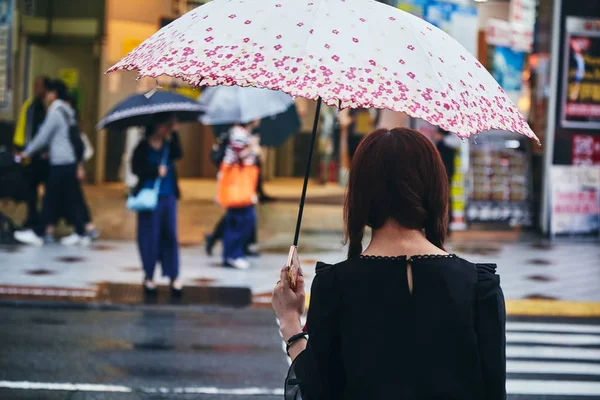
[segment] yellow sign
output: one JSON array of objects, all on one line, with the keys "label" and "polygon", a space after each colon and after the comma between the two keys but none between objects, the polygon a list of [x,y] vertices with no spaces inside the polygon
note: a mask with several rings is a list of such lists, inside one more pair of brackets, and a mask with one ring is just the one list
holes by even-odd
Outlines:
[{"label": "yellow sign", "polygon": [[182,95],[197,101],[200,95],[200,91],[197,89],[190,87],[176,87],[175,92]]},{"label": "yellow sign", "polygon": [[135,39],[130,39],[132,38],[123,40],[122,47],[122,57],[124,57],[132,51],[137,47],[142,44],[143,40]]},{"label": "yellow sign", "polygon": [[61,79],[69,89],[74,89],[78,87],[79,83],[79,77],[80,77],[78,69],[70,68],[60,68],[58,72],[59,79]]}]

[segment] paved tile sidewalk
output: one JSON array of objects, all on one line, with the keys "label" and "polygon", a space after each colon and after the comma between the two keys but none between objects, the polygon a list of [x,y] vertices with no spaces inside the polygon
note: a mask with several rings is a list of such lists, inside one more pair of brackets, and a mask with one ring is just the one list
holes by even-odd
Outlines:
[{"label": "paved tile sidewalk", "polygon": [[[506,299],[552,299],[574,301],[600,302],[600,246],[596,243],[560,243],[542,246],[536,241],[492,245],[461,243],[450,244],[450,250],[474,262],[494,262],[498,264]],[[4,287],[16,286],[35,287],[56,287],[78,289],[93,289],[101,282],[138,284],[142,278],[136,245],[132,242],[108,241],[99,243],[89,248],[66,248],[59,245],[53,245],[42,248],[20,247],[0,247],[0,284]],[[219,247],[215,249],[216,256],[208,257],[201,246],[182,247],[181,267],[184,284],[191,286],[203,285],[250,288],[255,295],[269,293],[277,279],[279,270],[286,258],[287,248],[291,238],[283,234],[275,235],[263,245],[265,249],[262,256],[254,260],[252,269],[244,272],[220,267]],[[334,234],[311,234],[303,236],[304,251],[301,250],[301,258],[310,284],[316,260],[333,263],[344,259],[344,251],[340,237]],[[157,267],[157,278],[161,271]]]}]

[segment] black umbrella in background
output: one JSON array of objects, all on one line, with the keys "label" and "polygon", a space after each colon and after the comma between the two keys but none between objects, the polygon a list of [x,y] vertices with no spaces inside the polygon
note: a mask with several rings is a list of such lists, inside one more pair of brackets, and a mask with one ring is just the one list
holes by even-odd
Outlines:
[{"label": "black umbrella in background", "polygon": [[291,136],[299,131],[301,127],[301,123],[295,104],[293,104],[286,111],[275,116],[262,119],[259,128],[257,129],[261,139],[261,145],[268,147],[278,147],[284,144],[289,138]]},{"label": "black umbrella in background", "polygon": [[[271,117],[263,118],[257,132],[260,136],[261,140],[261,146],[270,147],[278,147],[284,144],[291,136],[299,131],[301,127],[301,121],[294,103],[284,112]],[[222,138],[222,135],[226,134],[233,125],[229,124],[223,124],[221,125],[212,125],[212,131],[216,138]]]}]

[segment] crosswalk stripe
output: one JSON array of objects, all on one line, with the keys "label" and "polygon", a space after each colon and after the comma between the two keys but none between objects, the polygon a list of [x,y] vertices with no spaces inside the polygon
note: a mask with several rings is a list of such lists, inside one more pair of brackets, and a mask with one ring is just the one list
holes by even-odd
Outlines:
[{"label": "crosswalk stripe", "polygon": [[586,375],[600,375],[600,364],[569,362],[558,362],[536,361],[522,361],[508,360],[506,365],[507,373],[526,373],[549,374],[567,374],[571,375],[575,374]]},{"label": "crosswalk stripe", "polygon": [[543,333],[522,333],[506,332],[506,338],[507,342],[528,343],[546,344],[565,345],[600,345],[600,335],[581,335],[565,334]]},{"label": "crosswalk stripe", "polygon": [[550,323],[522,322],[512,322],[508,321],[506,325],[506,331],[519,331],[542,332],[554,332],[577,333],[600,333],[600,325],[578,324]]},{"label": "crosswalk stripe", "polygon": [[600,361],[600,350],[596,349],[574,348],[570,348],[550,346],[514,346],[508,345],[506,349],[506,354],[507,358],[528,358],[551,359],[580,360],[587,360]]},{"label": "crosswalk stripe", "polygon": [[528,380],[514,379],[509,379],[506,384],[507,392],[511,394],[526,395],[542,395],[555,396],[559,395],[564,396],[592,396],[597,399],[600,394],[600,382],[565,381]]}]

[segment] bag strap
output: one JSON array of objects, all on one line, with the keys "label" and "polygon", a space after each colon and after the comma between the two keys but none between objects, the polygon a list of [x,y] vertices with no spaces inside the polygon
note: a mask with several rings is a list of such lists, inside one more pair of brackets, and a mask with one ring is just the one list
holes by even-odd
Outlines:
[{"label": "bag strap", "polygon": [[[159,167],[162,166],[167,166],[168,164],[169,152],[170,146],[170,142],[165,143],[165,148],[163,151],[163,156],[159,165]],[[159,176],[155,181],[154,188],[155,191],[159,191],[162,180],[163,179]]]}]

